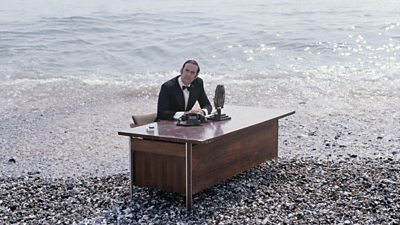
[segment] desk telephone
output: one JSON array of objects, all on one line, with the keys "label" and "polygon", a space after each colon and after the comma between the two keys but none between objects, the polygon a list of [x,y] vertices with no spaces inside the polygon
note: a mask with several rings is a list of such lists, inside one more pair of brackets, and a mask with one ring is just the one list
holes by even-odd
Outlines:
[{"label": "desk telephone", "polygon": [[206,117],[200,114],[194,113],[186,113],[178,120],[177,125],[180,126],[197,126],[206,121]]}]

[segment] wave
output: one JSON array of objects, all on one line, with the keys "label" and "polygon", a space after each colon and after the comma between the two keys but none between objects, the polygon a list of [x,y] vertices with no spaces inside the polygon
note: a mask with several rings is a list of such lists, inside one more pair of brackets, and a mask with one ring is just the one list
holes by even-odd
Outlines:
[{"label": "wave", "polygon": [[[397,17],[386,13],[394,10],[390,6],[393,1],[387,1],[387,5],[380,5],[377,9],[373,3],[360,6],[352,1],[349,6],[336,8],[338,3],[325,2],[310,8],[287,2],[253,0],[247,3],[231,2],[228,6],[224,2],[190,3],[175,0],[175,8],[164,8],[165,4],[161,2],[145,11],[147,4],[121,2],[117,8],[107,11],[103,1],[97,5],[81,9],[65,6],[56,6],[66,10],[58,13],[38,13],[28,7],[27,11],[28,15],[15,15],[15,21],[3,20],[0,38],[0,63],[3,68],[0,75],[0,81],[30,77],[35,78],[43,74],[117,74],[123,77],[127,74],[164,73],[179,68],[182,62],[189,58],[196,58],[205,70],[211,73],[242,74],[245,80],[247,75],[281,70],[283,75],[299,70],[304,73],[315,68],[339,64],[359,67],[362,72],[367,68],[385,74],[399,61],[400,46],[396,41],[400,37],[397,29],[400,25]],[[7,7],[15,12],[20,10],[17,3]],[[365,16],[369,16],[369,20],[365,22]]]}]

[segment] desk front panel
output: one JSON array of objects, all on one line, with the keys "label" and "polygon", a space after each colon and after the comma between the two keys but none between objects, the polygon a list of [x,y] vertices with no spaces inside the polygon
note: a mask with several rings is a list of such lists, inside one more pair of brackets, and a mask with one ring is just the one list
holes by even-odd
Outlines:
[{"label": "desk front panel", "polygon": [[264,162],[278,156],[278,145],[277,141],[278,133],[278,121],[275,120],[235,132],[225,136],[217,141],[202,145],[196,145],[193,149],[193,158],[192,163],[193,175],[193,193],[199,192],[229,178],[239,174]]},{"label": "desk front panel", "polygon": [[185,144],[169,142],[140,139],[133,139],[133,153],[134,162],[133,169],[134,176],[133,184],[138,186],[155,188],[166,191],[185,194],[185,177],[186,173],[185,162]]}]

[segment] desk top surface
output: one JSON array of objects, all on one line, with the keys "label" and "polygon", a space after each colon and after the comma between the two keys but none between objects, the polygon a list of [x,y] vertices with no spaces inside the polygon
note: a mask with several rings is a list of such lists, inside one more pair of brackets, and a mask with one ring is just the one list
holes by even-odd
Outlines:
[{"label": "desk top surface", "polygon": [[[118,132],[119,135],[139,137],[147,139],[167,141],[182,143],[190,142],[196,144],[207,143],[217,139],[225,135],[242,129],[282,118],[296,113],[292,110],[276,109],[252,107],[236,106],[225,106],[222,110],[223,115],[225,113],[232,118],[231,120],[219,121],[213,121],[209,120],[198,126],[185,127],[176,125],[177,121],[160,121],[137,127],[128,129]],[[147,131],[148,126],[154,126],[154,131]]]}]

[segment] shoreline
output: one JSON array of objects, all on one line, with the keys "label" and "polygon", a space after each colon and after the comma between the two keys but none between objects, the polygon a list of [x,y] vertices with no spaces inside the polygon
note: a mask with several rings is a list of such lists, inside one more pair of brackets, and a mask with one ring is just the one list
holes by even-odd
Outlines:
[{"label": "shoreline", "polygon": [[[46,83],[19,93],[17,99],[10,98],[1,113],[0,118],[1,128],[0,143],[0,177],[24,176],[30,173],[39,173],[44,177],[55,177],[87,175],[96,176],[128,172],[129,165],[128,139],[117,134],[120,130],[128,128],[132,113],[147,113],[156,111],[157,88],[142,90],[132,89],[128,86],[102,85],[87,85],[73,81],[65,83]],[[313,157],[326,159],[351,157],[374,158],[392,158],[398,160],[400,156],[400,131],[398,115],[400,106],[394,104],[397,98],[389,98],[373,107],[360,101],[356,104],[369,106],[365,108],[352,108],[344,104],[335,108],[334,101],[299,101],[295,98],[284,101],[274,99],[264,104],[247,102],[239,92],[229,96],[229,104],[263,107],[277,107],[297,110],[295,114],[280,121],[279,136],[279,156],[283,158],[302,157]],[[9,87],[0,91],[0,94],[11,93],[16,87]],[[383,105],[392,106],[389,110],[382,111]]]}]

